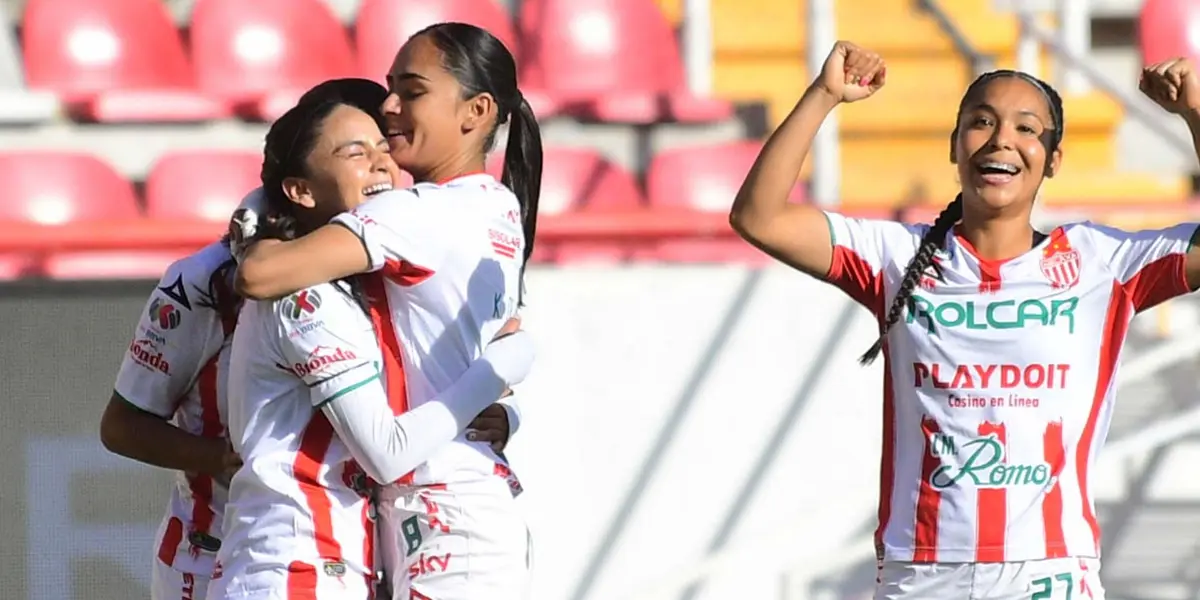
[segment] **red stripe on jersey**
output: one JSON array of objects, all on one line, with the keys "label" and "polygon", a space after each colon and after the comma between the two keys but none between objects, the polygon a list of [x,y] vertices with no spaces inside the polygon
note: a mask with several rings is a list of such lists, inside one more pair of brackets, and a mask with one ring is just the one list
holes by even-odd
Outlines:
[{"label": "red stripe on jersey", "polygon": [[1063,424],[1061,420],[1047,424],[1044,436],[1044,460],[1050,467],[1050,473],[1054,483],[1043,500],[1042,508],[1045,540],[1046,558],[1063,558],[1068,556],[1063,525],[1063,499],[1060,478],[1065,466],[1065,447],[1063,437]]},{"label": "red stripe on jersey", "polygon": [[914,553],[913,562],[924,563],[937,562],[938,528],[941,494],[931,483],[934,472],[941,464],[941,460],[936,453],[934,445],[935,436],[941,433],[939,425],[931,418],[927,416],[922,418],[921,427],[925,442],[915,519]]},{"label": "red stripe on jersey", "polygon": [[434,274],[433,270],[402,260],[387,259],[381,271],[382,275],[388,279],[402,286],[409,287],[414,286],[426,280]]},{"label": "red stripe on jersey", "polygon": [[299,561],[293,561],[288,565],[287,588],[286,600],[316,600],[317,574],[315,566]]},{"label": "red stripe on jersey", "polygon": [[[218,398],[218,362],[220,351],[205,364],[200,373],[197,384],[201,413],[201,437],[210,438],[220,438],[224,433],[224,427],[221,421]],[[209,533],[215,517],[211,505],[213,498],[213,478],[208,475],[195,475],[188,478],[193,500],[191,523],[191,533]]]},{"label": "red stripe on jersey", "polygon": [[[976,562],[1003,562],[1007,522],[1007,496],[1005,488],[981,488],[977,489],[977,521]],[[995,435],[1003,453],[1007,454],[1006,430],[1004,424],[985,422],[979,425],[978,432],[980,438]]]},{"label": "red stripe on jersey", "polygon": [[[409,408],[402,350],[397,335],[383,278],[387,275],[385,266],[385,273],[365,276],[363,279],[365,292],[370,299],[369,306],[372,320],[378,342],[382,351],[385,381],[389,405],[396,416],[405,413]],[[399,478],[398,483],[407,484],[412,482],[412,472]]]},{"label": "red stripe on jersey", "polygon": [[[875,316],[881,327],[887,311],[886,298],[883,286],[883,280],[878,271],[874,270],[868,261],[848,248],[835,244],[829,272],[825,279],[840,289],[855,301],[868,308]],[[885,340],[882,351],[884,365],[882,421],[883,427],[877,518],[877,527],[874,534],[874,539],[877,557],[882,558],[884,553],[884,536],[890,520],[895,482],[895,402],[889,349]]]},{"label": "red stripe on jersey", "polygon": [[1088,468],[1099,415],[1109,391],[1122,346],[1134,311],[1132,300],[1125,287],[1118,282],[1114,282],[1105,322],[1101,335],[1096,385],[1092,403],[1088,418],[1081,434],[1076,456],[1076,469],[1078,473],[1083,515],[1093,534],[1094,550],[1098,552],[1100,545],[1100,527],[1092,506],[1088,484]]},{"label": "red stripe on jersey", "polygon": [[183,523],[176,517],[171,517],[165,530],[158,549],[157,556],[161,563],[169,567],[173,566],[173,563],[180,545],[183,539]]},{"label": "red stripe on jersey", "polygon": [[1147,309],[1171,298],[1191,292],[1186,281],[1185,267],[1186,254],[1178,253],[1166,256],[1147,264],[1123,286],[1128,300],[1137,312]]},{"label": "red stripe on jersey", "polygon": [[503,257],[514,258],[516,254],[516,250],[514,247],[508,246],[498,242],[493,241],[492,246],[495,252]]},{"label": "red stripe on jersey", "polygon": [[341,546],[334,533],[332,514],[332,502],[319,480],[319,471],[335,434],[333,428],[323,413],[317,411],[313,415],[301,436],[300,447],[293,465],[293,474],[304,497],[307,507],[312,515],[315,544],[320,557],[334,561],[343,561],[343,552]]}]

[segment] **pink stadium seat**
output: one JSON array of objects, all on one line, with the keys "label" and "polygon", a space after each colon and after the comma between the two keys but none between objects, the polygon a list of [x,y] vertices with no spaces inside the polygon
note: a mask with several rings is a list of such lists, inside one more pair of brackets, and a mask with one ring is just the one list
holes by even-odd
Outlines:
[{"label": "pink stadium seat", "polygon": [[200,87],[209,94],[235,104],[241,113],[252,118],[272,120],[290,108],[306,89],[324,80],[354,75],[354,62],[346,32],[327,4],[321,0],[198,0],[192,14],[191,41]]},{"label": "pink stadium seat", "polygon": [[131,184],[100,159],[86,154],[25,151],[17,152],[0,152],[0,197],[5,198],[0,204],[0,221],[22,221],[50,225],[57,225],[75,221],[135,218],[139,216],[136,197]]},{"label": "pink stadium seat", "polygon": [[[705,146],[688,146],[661,151],[654,156],[647,173],[647,193],[651,206],[658,208],[684,207],[704,211],[726,212],[762,147],[762,142],[746,140]],[[804,188],[797,183],[790,198],[794,202],[805,202]]]},{"label": "pink stadium seat", "polygon": [[34,264],[30,257],[20,254],[0,254],[0,281],[13,281],[36,273]]},{"label": "pink stadium seat", "polygon": [[24,58],[27,80],[30,87],[50,90],[58,94],[76,117],[101,121],[185,121],[217,118],[229,115],[227,106],[200,93],[180,39],[163,3],[158,0],[28,0],[23,19]]},{"label": "pink stadium seat", "polygon": [[170,264],[182,256],[182,252],[160,251],[106,251],[102,252],[80,252],[59,254],[48,257],[43,264],[42,273],[48,278],[64,280],[152,279],[158,279]]},{"label": "pink stadium seat", "polygon": [[[93,156],[73,153],[22,152],[18,153],[0,153],[0,196],[6,199],[0,203],[0,227],[17,226],[15,222],[30,222],[47,225],[140,218],[133,186],[109,166]],[[156,269],[159,262],[141,252],[65,252],[46,257],[41,269],[46,276],[69,278],[104,278],[110,275],[130,276],[130,265],[145,264],[148,259]],[[150,275],[162,274],[160,269]]]},{"label": "pink stadium seat", "polygon": [[529,0],[523,3],[520,27],[525,44],[523,83],[549,96],[567,111],[598,120],[634,123],[651,123],[659,121],[703,122],[725,119],[732,115],[732,105],[716,99],[695,97],[686,88],[679,50],[668,22],[652,0]]},{"label": "pink stadium seat", "polygon": [[[683,147],[660,152],[653,159],[647,173],[647,192],[651,207],[662,210],[693,210],[726,213],[763,144],[756,141],[739,141],[725,144],[696,147]],[[650,257],[672,262],[742,262],[757,264],[769,263],[769,258],[740,239],[719,239],[715,240],[678,240],[661,242],[653,253],[640,255],[641,259]],[[793,189],[790,201],[805,202],[804,188],[798,184]]]},{"label": "pink stadium seat", "polygon": [[[606,159],[594,150],[583,148],[547,148],[544,158],[541,193],[539,201],[539,216],[562,214],[569,211],[587,212],[608,211],[636,211],[645,209],[645,201],[632,175],[618,165]],[[548,262],[618,262],[629,258],[628,249],[623,245],[587,240],[548,243],[535,246],[535,259]],[[504,156],[502,152],[496,152],[488,162],[488,172],[500,180]]]},{"label": "pink stadium seat", "polygon": [[243,196],[260,185],[262,153],[251,151],[198,150],[173,152],[162,156],[150,171],[146,181],[145,193],[147,216],[154,218],[179,219],[197,219],[221,222],[227,221]]},{"label": "pink stadium seat", "polygon": [[450,21],[464,22],[486,29],[504,43],[513,54],[517,56],[517,38],[506,9],[498,0],[364,0],[360,6],[355,22],[355,35],[359,68],[364,76],[383,82],[396,53],[410,36],[434,23]]},{"label": "pink stadium seat", "polygon": [[1179,56],[1196,57],[1200,56],[1200,41],[1192,41],[1189,32],[1200,26],[1200,0],[1146,0],[1141,9],[1139,24],[1139,40],[1143,63],[1148,65]]}]

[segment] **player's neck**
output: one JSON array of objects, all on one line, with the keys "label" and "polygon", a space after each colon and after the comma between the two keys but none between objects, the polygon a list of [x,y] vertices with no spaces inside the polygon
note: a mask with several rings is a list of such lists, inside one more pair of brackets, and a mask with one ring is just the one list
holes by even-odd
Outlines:
[{"label": "player's neck", "polygon": [[985,260],[998,261],[1008,260],[1030,251],[1034,243],[1035,233],[1027,218],[1017,220],[1002,220],[994,219],[978,223],[961,223],[955,226],[955,232],[969,243],[977,257]]}]

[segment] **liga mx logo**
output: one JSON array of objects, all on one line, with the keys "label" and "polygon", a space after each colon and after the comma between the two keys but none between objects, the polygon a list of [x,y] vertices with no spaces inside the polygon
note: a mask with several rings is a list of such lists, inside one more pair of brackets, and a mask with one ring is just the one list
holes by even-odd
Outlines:
[{"label": "liga mx logo", "polygon": [[291,320],[299,320],[305,316],[310,315],[320,308],[322,300],[316,291],[306,290],[295,294],[283,300],[283,313],[288,316]]},{"label": "liga mx logo", "polygon": [[174,305],[167,301],[160,298],[155,298],[152,302],[148,311],[148,315],[153,322],[162,330],[169,330],[174,329],[181,324],[182,316],[180,312]]}]

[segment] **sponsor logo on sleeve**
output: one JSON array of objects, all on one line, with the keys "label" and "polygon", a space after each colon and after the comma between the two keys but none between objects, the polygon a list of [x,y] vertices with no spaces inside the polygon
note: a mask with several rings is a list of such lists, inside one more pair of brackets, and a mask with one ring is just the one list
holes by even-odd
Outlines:
[{"label": "sponsor logo on sleeve", "polygon": [[129,355],[134,362],[140,366],[152,372],[156,372],[165,375],[170,375],[170,366],[167,360],[161,351],[153,341],[148,339],[136,339],[131,344],[129,348]]},{"label": "sponsor logo on sleeve", "polygon": [[176,302],[183,307],[188,310],[192,309],[191,303],[186,291],[183,280],[183,276],[179,274],[173,283],[156,288],[161,292],[168,297]]},{"label": "sponsor logo on sleeve", "polygon": [[281,308],[284,315],[292,321],[299,321],[307,319],[313,315],[320,307],[322,303],[322,297],[314,290],[305,290],[294,294],[282,300]]},{"label": "sponsor logo on sleeve", "polygon": [[352,351],[338,347],[318,346],[311,351],[305,361],[295,363],[289,366],[282,367],[299,378],[304,378],[320,374],[334,366],[344,362],[358,359],[357,355]]},{"label": "sponsor logo on sleeve", "polygon": [[176,328],[181,324],[182,318],[182,312],[171,302],[165,299],[156,297],[151,303],[148,312],[148,316],[152,324],[161,330],[171,330]]}]

